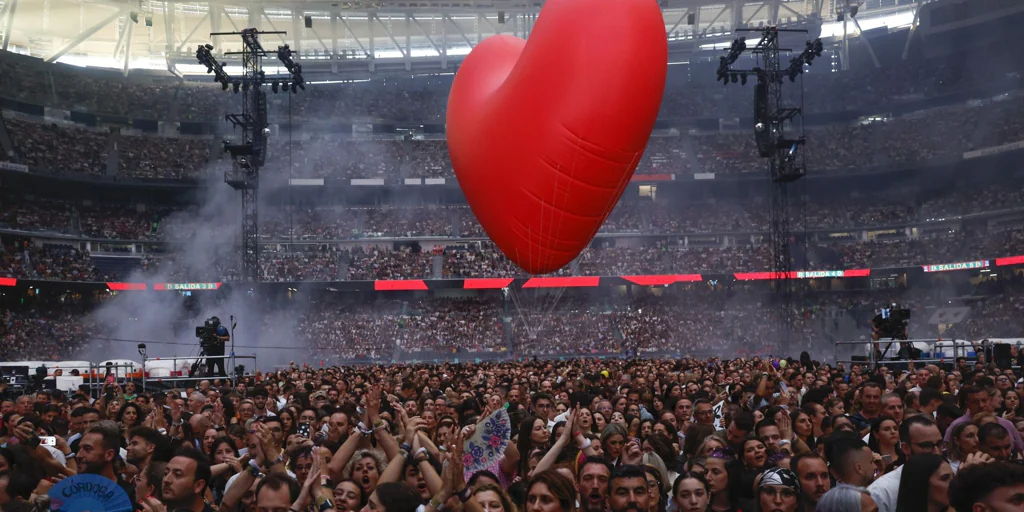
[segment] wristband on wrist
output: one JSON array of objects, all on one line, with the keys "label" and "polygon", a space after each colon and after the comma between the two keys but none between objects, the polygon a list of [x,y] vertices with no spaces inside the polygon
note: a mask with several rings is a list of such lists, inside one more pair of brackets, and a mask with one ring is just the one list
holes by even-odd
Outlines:
[{"label": "wristband on wrist", "polygon": [[464,503],[468,501],[472,497],[472,493],[471,489],[467,486],[461,491],[456,494],[461,502]]}]

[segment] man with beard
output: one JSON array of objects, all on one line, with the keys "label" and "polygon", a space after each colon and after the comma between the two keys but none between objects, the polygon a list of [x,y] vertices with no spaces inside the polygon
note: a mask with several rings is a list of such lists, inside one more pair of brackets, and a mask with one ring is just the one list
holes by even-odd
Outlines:
[{"label": "man with beard", "polygon": [[99,475],[117,483],[128,495],[132,502],[135,503],[135,486],[124,482],[114,468],[121,447],[122,439],[119,425],[113,421],[105,420],[97,423],[87,429],[81,438],[76,458],[79,473],[86,473]]},{"label": "man with beard", "polygon": [[649,507],[650,494],[648,490],[645,472],[641,466],[633,465],[624,465],[616,468],[609,479],[609,488],[608,495],[609,507],[612,512],[647,512]]},{"label": "man with beard", "polygon": [[579,468],[577,478],[577,489],[579,493],[579,499],[581,512],[607,512],[607,497],[609,482],[612,472],[610,465],[605,461],[595,458],[587,458]]},{"label": "man with beard", "polygon": [[132,429],[129,433],[128,437],[129,441],[126,450],[126,457],[127,461],[138,468],[142,472],[152,461],[154,456],[165,443],[163,435],[156,430],[150,427],[140,426]]},{"label": "man with beard", "polygon": [[831,484],[827,462],[819,455],[812,452],[807,452],[796,455],[791,461],[791,466],[798,478],[801,490],[800,496],[801,510],[814,511],[822,496],[830,490]]},{"label": "man with beard", "polygon": [[211,471],[210,466],[206,458],[196,450],[186,449],[175,455],[167,465],[162,484],[161,499],[167,510],[175,511],[214,512],[213,508],[206,504],[204,498],[208,483],[211,479]]},{"label": "man with beard", "polygon": [[261,386],[253,389],[251,396],[256,408],[255,415],[267,417],[275,416],[277,415],[268,408],[269,398],[269,394],[266,388]]}]

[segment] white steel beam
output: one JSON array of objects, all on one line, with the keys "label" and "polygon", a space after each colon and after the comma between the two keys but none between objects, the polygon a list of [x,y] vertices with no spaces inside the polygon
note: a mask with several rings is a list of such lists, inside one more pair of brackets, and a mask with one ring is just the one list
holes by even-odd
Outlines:
[{"label": "white steel beam", "polygon": [[701,37],[706,37],[708,32],[714,25],[723,15],[729,8],[724,5],[720,7],[718,12],[713,19],[709,22],[707,26],[701,33]]},{"label": "white steel beam", "polygon": [[406,70],[410,71],[412,70],[411,53],[412,50],[411,45],[411,23],[410,19],[411,15],[407,14],[405,18],[405,24],[404,28],[405,36],[405,49],[404,54]]},{"label": "white steel beam", "polygon": [[[222,32],[221,23],[221,17],[224,11],[220,3],[210,2],[208,4],[208,10],[210,17],[210,32]],[[210,42],[216,49],[216,51],[221,51],[219,44],[221,36],[211,36]]]},{"label": "white steel beam", "polygon": [[448,68],[448,58],[447,49],[448,45],[447,38],[447,29],[443,14],[442,12],[441,29],[441,65],[442,69],[447,70]]},{"label": "white steel beam", "polygon": [[164,2],[164,19],[165,41],[165,59],[168,71],[172,71],[174,67],[171,58],[174,48],[175,41],[174,32],[174,19],[176,11],[174,2]]},{"label": "white steel beam", "polygon": [[919,16],[921,8],[921,3],[914,10],[914,16],[910,28],[902,55],[902,60],[908,60],[910,47],[914,36],[916,35],[919,23]]},{"label": "white steel beam", "polygon": [[126,35],[129,33],[127,27],[130,23],[130,22],[127,16],[119,19],[119,31],[118,38],[115,44],[112,54],[112,58],[115,59],[117,58],[124,43]]},{"label": "white steel beam", "polygon": [[385,33],[404,58],[406,57],[406,53],[395,37],[392,32],[384,23],[375,12],[370,16],[370,22],[372,27],[372,20],[376,19],[380,26],[384,29]]},{"label": "white steel beam", "polygon": [[430,35],[424,28],[419,21],[415,17],[415,16],[410,14],[409,18],[412,22],[416,26],[436,52],[440,55],[443,53]]},{"label": "white steel beam", "polygon": [[797,20],[803,20],[807,17],[805,15],[796,11],[786,4],[780,2],[779,7],[788,11],[794,15]]},{"label": "white steel beam", "polygon": [[129,19],[127,23],[126,35],[124,45],[124,57],[122,67],[122,72],[124,76],[128,75],[131,53],[133,28],[136,23]]},{"label": "white steel beam", "polygon": [[323,48],[328,54],[332,54],[332,50],[326,44],[316,30],[316,29],[311,27],[309,30],[314,36]]},{"label": "white steel beam", "polygon": [[751,16],[746,19],[743,23],[744,26],[749,26],[756,16],[759,15],[764,8],[766,3],[761,3]]},{"label": "white steel beam", "polygon": [[73,49],[103,28],[118,18],[128,8],[126,4],[102,20],[81,32],[68,43],[49,56],[45,60],[46,63],[53,63],[68,52]]},{"label": "white steel beam", "polygon": [[[273,31],[278,31],[277,27],[265,12],[261,8],[261,15],[263,18],[269,25]],[[281,34],[276,34],[283,44],[288,44],[288,43]]]},{"label": "white steel beam", "polygon": [[8,0],[3,7],[6,12],[6,18],[4,22],[4,26],[2,40],[0,45],[3,51],[8,51],[12,28],[13,28],[13,21],[15,16],[18,3],[18,0]]},{"label": "white steel beam", "polygon": [[474,48],[476,46],[472,42],[461,29],[451,17],[448,13],[443,15],[442,24],[445,20],[449,21],[463,39],[470,47],[470,48]]},{"label": "white steel beam", "polygon": [[478,20],[484,21],[491,29],[493,34],[497,34],[499,35],[502,33],[500,29],[500,25],[496,26],[492,24],[486,14],[480,13],[482,14],[478,14]]},{"label": "white steel beam", "polygon": [[291,18],[292,29],[291,33],[292,39],[291,48],[295,53],[300,53],[302,49],[302,32],[303,22],[302,20],[304,13],[293,10]]},{"label": "white steel beam", "polygon": [[338,36],[338,13],[333,10],[330,14],[331,40],[331,54],[334,56],[338,56],[340,52],[339,53]]},{"label": "white steel beam", "polygon": [[259,23],[260,17],[263,11],[262,7],[257,5],[251,5],[247,7],[247,28],[255,28],[259,29]]},{"label": "white steel beam", "polygon": [[687,10],[682,12],[682,13],[676,21],[672,26],[666,33],[667,37],[671,35],[687,17],[691,11]]},{"label": "white steel beam", "polygon": [[348,23],[345,19],[344,16],[339,14],[338,19],[349,33],[360,49],[367,57],[372,57],[366,46],[365,47],[356,34]]},{"label": "white steel beam", "polygon": [[880,63],[876,56],[876,55],[870,42],[864,33],[856,17],[851,17],[859,33],[859,38],[864,44],[872,60],[875,67],[880,68]]},{"label": "white steel beam", "polygon": [[375,72],[375,61],[376,57],[375,52],[375,36],[373,18],[372,16],[367,16],[369,43],[369,68],[370,72]]},{"label": "white steel beam", "polygon": [[237,25],[229,15],[226,10],[222,5],[220,9],[224,17],[231,25],[235,32],[240,32],[240,30]]},{"label": "white steel beam", "polygon": [[177,49],[178,52],[182,52],[188,43],[199,28],[203,23],[210,19],[210,12],[208,11],[196,24],[188,34],[181,42]]}]

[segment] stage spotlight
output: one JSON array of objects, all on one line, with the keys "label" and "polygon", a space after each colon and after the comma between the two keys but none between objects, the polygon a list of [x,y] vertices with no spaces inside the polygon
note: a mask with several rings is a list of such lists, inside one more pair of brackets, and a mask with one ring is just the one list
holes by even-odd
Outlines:
[{"label": "stage spotlight", "polygon": [[222,90],[225,91],[227,90],[229,86],[227,82],[222,82]]},{"label": "stage spotlight", "polygon": [[280,84],[276,81],[274,81],[271,86],[273,94],[277,94],[279,91]]},{"label": "stage spotlight", "polygon": [[235,93],[239,93],[240,87],[241,84],[238,82],[233,82],[232,86],[234,94]]}]

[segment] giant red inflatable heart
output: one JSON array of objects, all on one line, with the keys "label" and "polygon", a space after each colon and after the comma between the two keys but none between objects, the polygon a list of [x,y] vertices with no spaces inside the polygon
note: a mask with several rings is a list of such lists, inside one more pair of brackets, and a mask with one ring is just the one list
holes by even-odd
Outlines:
[{"label": "giant red inflatable heart", "polygon": [[447,141],[456,177],[477,219],[504,254],[530,274],[553,272],[571,262],[592,239],[628,184],[652,131],[661,102],[667,70],[667,44],[665,25],[659,6],[654,0],[547,0],[527,41],[502,34],[485,39],[468,54],[454,80],[447,107]]}]

